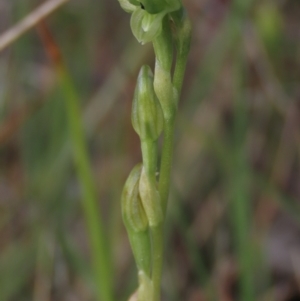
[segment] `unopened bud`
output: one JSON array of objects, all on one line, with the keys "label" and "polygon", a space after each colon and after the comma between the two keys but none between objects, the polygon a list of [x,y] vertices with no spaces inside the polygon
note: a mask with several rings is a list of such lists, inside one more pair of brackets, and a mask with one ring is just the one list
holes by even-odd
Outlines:
[{"label": "unopened bud", "polygon": [[143,165],[139,164],[134,167],[129,176],[126,182],[123,190],[121,202],[123,219],[128,235],[131,246],[137,266],[139,270],[143,270],[146,274],[150,275],[151,261],[151,246],[148,228],[148,220],[142,205],[141,199],[139,195],[139,183],[141,172],[142,166]]},{"label": "unopened bud", "polygon": [[162,108],[165,120],[166,119],[168,119],[173,118],[177,109],[177,104],[175,100],[176,98],[174,93],[176,92],[176,91],[173,86],[170,72],[162,67],[161,62],[157,60],[155,68],[154,86],[155,92],[158,98]]},{"label": "unopened bud", "polygon": [[157,190],[155,180],[151,179],[147,174],[144,167],[143,167],[142,171],[139,184],[139,190],[144,209],[148,219],[150,227],[155,226],[162,222],[163,218],[163,214],[161,206],[160,197],[159,193]]},{"label": "unopened bud", "polygon": [[157,140],[163,129],[163,115],[161,107],[159,102],[154,91],[153,84],[153,75],[151,70],[149,66],[145,65],[141,68],[138,78],[134,97],[132,111],[132,124],[135,130],[140,137],[141,140],[145,140],[145,139],[154,141]]},{"label": "unopened bud", "polygon": [[122,194],[122,198],[121,202],[122,206],[122,212],[125,225],[132,230],[138,232],[146,230],[148,226],[148,222],[139,194],[139,183],[141,172],[142,166],[143,165],[139,164],[134,167],[129,176],[125,184]]}]

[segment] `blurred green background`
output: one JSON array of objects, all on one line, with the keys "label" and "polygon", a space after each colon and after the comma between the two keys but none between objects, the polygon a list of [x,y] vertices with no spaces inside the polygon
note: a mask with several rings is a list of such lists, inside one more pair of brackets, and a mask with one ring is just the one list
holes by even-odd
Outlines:
[{"label": "blurred green background", "polygon": [[[193,37],[177,122],[172,183],[165,237],[166,248],[162,292],[162,301],[220,301],[251,300],[290,301],[300,300],[300,24],[300,0],[185,0],[185,5],[193,23]],[[25,34],[12,45],[0,53],[0,301],[97,301],[97,281],[93,278],[91,252],[83,206],[83,193],[74,160],[75,146],[71,144],[66,97],[78,99],[96,188],[97,200],[106,238],[106,250],[110,255],[114,300],[126,300],[136,286],[136,270],[120,213],[120,195],[126,178],[133,166],[141,160],[139,140],[132,127],[130,118],[132,97],[139,68],[146,62],[153,67],[154,57],[151,45],[140,46],[132,36],[129,24],[130,16],[122,11],[117,0],[72,0],[46,19],[42,30],[33,29]],[[0,33],[4,32],[32,11],[42,0],[0,0]],[[62,56],[65,72],[62,77],[47,55],[45,32],[52,36]],[[68,94],[64,88],[67,83],[72,91]]]}]

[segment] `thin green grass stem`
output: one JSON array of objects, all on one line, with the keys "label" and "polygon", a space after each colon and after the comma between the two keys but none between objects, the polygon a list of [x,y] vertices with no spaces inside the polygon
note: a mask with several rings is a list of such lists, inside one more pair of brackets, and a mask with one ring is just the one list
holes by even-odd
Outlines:
[{"label": "thin green grass stem", "polygon": [[247,176],[243,170],[244,166],[242,155],[237,155],[234,169],[235,169],[232,179],[232,191],[233,195],[232,204],[232,210],[235,234],[235,240],[238,260],[239,264],[240,280],[240,300],[245,301],[251,301],[256,300],[253,298],[254,290],[252,274],[252,258],[251,260],[252,253],[249,232],[249,219],[250,215],[248,191]]},{"label": "thin green grass stem", "polygon": [[65,69],[61,68],[58,71],[59,79],[63,93],[65,97],[69,127],[71,139],[73,145],[74,157],[77,172],[82,189],[83,197],[82,203],[88,232],[91,249],[92,265],[95,274],[98,300],[107,301],[113,301],[112,276],[112,266],[104,230],[103,224],[97,203],[97,194],[86,143],[80,110],[79,101],[75,88],[70,78]]},{"label": "thin green grass stem", "polygon": [[250,225],[251,207],[249,194],[250,188],[250,170],[246,155],[246,137],[248,120],[247,113],[247,102],[245,94],[242,91],[245,79],[245,63],[240,49],[238,49],[237,56],[235,63],[235,91],[236,91],[234,107],[234,139],[235,143],[233,153],[233,165],[232,170],[233,172],[231,180],[232,208],[233,219],[235,235],[235,240],[240,272],[240,300],[245,301],[254,301],[254,294],[252,250],[250,231]]}]

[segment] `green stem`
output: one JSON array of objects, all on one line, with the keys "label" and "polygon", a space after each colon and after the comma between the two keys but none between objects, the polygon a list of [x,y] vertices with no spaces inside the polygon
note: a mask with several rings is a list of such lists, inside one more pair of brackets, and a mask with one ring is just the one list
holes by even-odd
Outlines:
[{"label": "green stem", "polygon": [[166,212],[169,193],[171,173],[172,162],[173,152],[174,132],[174,128],[175,118],[172,118],[164,121],[164,142],[162,152],[160,171],[159,184],[159,191],[161,199],[163,213],[165,217]]},{"label": "green stem", "polygon": [[155,227],[151,227],[152,243],[152,253],[153,263],[152,270],[153,292],[154,290],[153,298],[154,299],[150,301],[159,301],[160,299],[162,271],[163,263],[163,251],[164,247],[163,242],[163,223],[161,223]]},{"label": "green stem", "polygon": [[[159,192],[161,199],[161,203],[164,217],[166,213],[168,194],[169,196],[170,178],[172,161],[173,149],[173,141],[174,119],[165,120],[164,140],[161,163],[160,171],[159,186]],[[151,227],[152,247],[152,278],[153,284],[154,296],[152,301],[160,301],[161,284],[163,261],[163,254],[164,250],[163,239],[163,227],[164,223],[163,222],[158,225],[154,227]]]},{"label": "green stem", "polygon": [[143,162],[143,165],[148,175],[149,176],[155,180],[155,175],[157,167],[157,141],[154,142],[150,140],[141,140],[141,146]]},{"label": "green stem", "polygon": [[65,96],[70,133],[73,146],[74,157],[79,180],[83,190],[83,199],[82,203],[91,247],[92,265],[94,269],[94,273],[96,278],[96,283],[98,298],[98,300],[109,301],[113,301],[112,276],[112,266],[102,221],[97,203],[97,194],[95,184],[92,173],[91,165],[88,154],[80,111],[79,100],[72,82],[64,68],[57,68],[62,90]]},{"label": "green stem", "polygon": [[[167,80],[168,78],[166,75],[169,70],[171,58],[170,51],[165,51],[170,47],[171,42],[165,39],[161,44],[159,39],[157,39],[153,42],[156,55],[156,70],[155,75],[158,81],[162,81],[165,85],[164,89],[160,89],[160,83],[157,83],[156,88],[159,93],[158,97],[161,103],[164,114],[164,140],[161,161],[159,183],[158,188],[161,200],[161,204],[164,218],[166,214],[171,178],[171,171],[173,154],[174,134],[174,126],[177,107],[184,76],[190,40],[190,24],[188,20],[186,22],[182,23],[181,32],[177,46],[178,46],[178,53],[173,80],[173,84]],[[153,301],[160,301],[160,292],[162,272],[164,247],[163,244],[163,221],[161,224],[151,229],[153,252],[153,263],[152,278],[154,289],[154,296]],[[173,93],[173,87],[175,87],[177,93]],[[163,32],[167,33],[167,27],[165,27]],[[162,66],[164,71],[164,72],[159,71]],[[166,86],[170,83],[170,87]]]},{"label": "green stem", "polygon": [[175,87],[178,94],[178,100],[181,92],[181,89],[183,82],[185,72],[187,57],[185,56],[180,54],[177,59],[174,73],[173,80],[174,87]]},{"label": "green stem", "polygon": [[178,94],[177,98],[179,99],[184,78],[187,60],[190,48],[191,36],[191,24],[189,19],[184,10],[182,19],[176,21],[178,29],[176,45],[177,53],[177,58],[174,73],[173,80],[173,84]]}]

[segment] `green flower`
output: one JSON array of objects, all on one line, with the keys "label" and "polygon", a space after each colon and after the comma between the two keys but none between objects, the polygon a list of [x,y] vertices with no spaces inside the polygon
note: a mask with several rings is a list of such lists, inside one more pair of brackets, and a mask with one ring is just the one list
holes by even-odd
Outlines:
[{"label": "green flower", "polygon": [[139,42],[143,44],[152,41],[160,34],[162,27],[162,21],[165,16],[170,12],[178,10],[181,6],[180,0],[141,0],[140,2],[135,0],[119,0],[121,7],[127,12],[132,13],[131,20],[130,22],[132,31],[134,35]]}]

